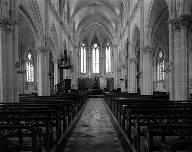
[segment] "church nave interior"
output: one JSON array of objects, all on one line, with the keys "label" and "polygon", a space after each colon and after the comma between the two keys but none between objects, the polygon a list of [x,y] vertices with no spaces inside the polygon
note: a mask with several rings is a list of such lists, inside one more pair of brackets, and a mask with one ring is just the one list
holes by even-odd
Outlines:
[{"label": "church nave interior", "polygon": [[[192,46],[192,0],[187,0],[0,0],[0,152],[16,152],[30,151],[35,152],[90,151],[126,151],[130,152],[177,151],[192,151],[191,131],[192,125]],[[75,148],[71,148],[72,144]]]}]

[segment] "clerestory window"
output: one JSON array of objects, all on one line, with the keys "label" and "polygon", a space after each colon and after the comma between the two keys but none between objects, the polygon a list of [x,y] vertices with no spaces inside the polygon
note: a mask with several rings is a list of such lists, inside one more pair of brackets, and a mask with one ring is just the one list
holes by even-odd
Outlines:
[{"label": "clerestory window", "polygon": [[106,56],[106,73],[111,72],[111,48],[109,42],[106,44],[105,54]]},{"label": "clerestory window", "polygon": [[95,43],[92,48],[92,59],[93,73],[99,73],[99,48],[98,44]]},{"label": "clerestory window", "polygon": [[84,43],[82,43],[81,46],[81,53],[80,51],[81,59],[81,73],[86,73],[87,72],[86,69],[86,48]]}]

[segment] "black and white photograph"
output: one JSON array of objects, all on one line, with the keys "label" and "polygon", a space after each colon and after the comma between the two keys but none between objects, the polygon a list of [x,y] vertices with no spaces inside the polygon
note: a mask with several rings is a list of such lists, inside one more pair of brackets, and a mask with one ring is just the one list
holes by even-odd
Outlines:
[{"label": "black and white photograph", "polygon": [[0,0],[0,152],[192,152],[192,0]]}]

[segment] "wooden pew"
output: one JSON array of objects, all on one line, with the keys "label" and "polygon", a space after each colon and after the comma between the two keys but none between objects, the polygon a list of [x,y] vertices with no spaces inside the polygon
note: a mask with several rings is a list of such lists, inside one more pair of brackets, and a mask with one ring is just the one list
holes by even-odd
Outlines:
[{"label": "wooden pew", "polygon": [[[39,132],[40,132],[38,128],[33,125],[27,126],[28,125],[23,125],[17,124],[19,125],[5,124],[1,124],[0,127],[0,152],[17,151],[25,151],[40,152],[42,151],[41,147],[40,138]],[[20,139],[24,137],[22,137],[20,136],[19,131],[21,131],[23,130],[27,131],[29,136],[31,139],[31,144],[27,145],[29,144],[26,145],[20,142]],[[13,138],[18,137],[16,140],[16,141],[12,142],[9,138]],[[17,141],[17,144],[15,143],[13,143]]]},{"label": "wooden pew", "polygon": [[113,98],[122,97],[133,97],[138,95],[135,93],[120,92],[104,92],[103,96],[104,94],[104,99],[108,105],[111,110],[112,110],[112,102]]},{"label": "wooden pew", "polygon": [[16,125],[35,125],[35,126],[44,130],[43,136],[45,137],[44,144],[46,146],[46,150],[49,152],[53,144],[53,133],[52,129],[55,127],[56,128],[56,132],[57,140],[59,140],[59,138],[61,135],[61,112],[59,109],[55,109],[46,107],[40,107],[39,109],[36,107],[25,107],[21,106],[21,107],[5,109],[5,111],[2,111],[1,109],[0,115],[0,119],[1,125],[7,124]]},{"label": "wooden pew", "polygon": [[[76,98],[77,97],[71,96],[38,96],[34,97],[21,97],[19,100],[19,102],[52,102],[52,101],[54,102],[58,100],[62,101],[63,99],[63,102],[67,101],[67,102],[71,101],[71,105],[72,104],[70,108],[71,112],[72,111],[71,115],[72,113],[72,118],[74,118],[78,111],[77,108],[78,110],[78,102]],[[72,107],[74,108],[71,108]]]},{"label": "wooden pew", "polygon": [[[50,152],[53,147],[52,147],[61,137],[61,132],[65,133],[67,126],[70,126],[71,121],[86,101],[88,97],[87,91],[82,93],[72,93],[66,94],[60,97],[60,96],[49,97],[49,96],[20,97],[20,103],[0,103],[0,125],[5,127],[0,131],[5,132],[9,128],[7,125],[14,127],[13,132],[10,132],[10,138],[12,134],[15,137],[14,133],[17,129],[17,125],[24,125],[27,127],[33,126],[38,129],[42,130],[41,135],[41,139],[44,138],[42,141],[45,147],[47,152]],[[19,143],[22,144],[24,137],[30,137],[25,133],[21,131],[24,129],[18,129],[19,134],[17,136],[19,139]],[[53,140],[53,130],[56,130],[56,137],[56,141]],[[61,127],[63,124],[63,128]]]},{"label": "wooden pew", "polygon": [[[175,124],[164,124],[150,125],[148,128],[146,133],[145,134],[145,152],[151,152],[155,150],[164,151],[175,151],[179,150],[184,151],[192,151],[192,142],[191,138],[192,134],[192,124],[181,124],[177,123]],[[164,140],[154,140],[154,137],[158,137]],[[169,142],[167,142],[166,137],[172,137],[171,139],[169,138]]]},{"label": "wooden pew", "polygon": [[[73,109],[73,101],[69,100],[57,99],[52,99],[54,98],[51,99],[47,98],[49,99],[43,98],[44,99],[39,101],[37,100],[36,100],[32,102],[33,101],[27,101],[29,100],[21,102],[21,103],[25,104],[24,103],[28,104],[30,103],[40,105],[38,104],[42,105],[41,104],[43,105],[48,104],[52,104],[52,107],[57,106],[57,104],[61,104],[61,107],[65,108],[63,110],[63,115],[67,116],[67,125],[69,125],[70,124],[72,119],[74,118],[76,113],[75,112]],[[64,120],[64,117],[63,118]]]},{"label": "wooden pew", "polygon": [[120,123],[121,124],[122,120],[121,122],[122,117],[124,117],[126,113],[126,109],[140,108],[142,111],[142,108],[149,107],[147,108],[151,107],[152,108],[156,106],[157,107],[163,106],[166,107],[170,107],[174,108],[174,107],[178,109],[179,108],[184,108],[186,109],[187,107],[192,105],[192,102],[190,101],[171,101],[167,100],[153,99],[148,98],[150,99],[129,98],[119,98],[115,100],[114,101],[114,108],[113,112],[117,119]]},{"label": "wooden pew", "polygon": [[113,113],[115,113],[115,111],[114,111],[116,108],[116,102],[118,99],[121,100],[139,99],[156,99],[165,100],[169,100],[169,96],[167,95],[168,96],[162,95],[163,96],[157,95],[159,96],[147,95],[138,95],[135,93],[119,92],[120,93],[114,92],[108,92],[104,93],[104,99]]},{"label": "wooden pew", "polygon": [[[186,111],[182,110],[184,111],[177,111],[177,114],[175,115],[171,115],[174,113],[171,113],[176,111],[170,111],[165,114],[162,116],[163,115],[143,116],[138,116],[136,121],[135,121],[133,133],[134,137],[133,137],[136,150],[139,152],[140,152],[140,137],[143,136],[146,131],[148,126],[153,125],[162,124],[166,125],[167,123],[168,125],[171,124],[181,123],[184,124],[191,124],[192,122],[192,115],[191,117],[192,111]],[[164,141],[164,136],[162,136],[162,140]]]},{"label": "wooden pew", "polygon": [[80,109],[87,100],[89,96],[89,93],[87,92],[69,92],[67,93],[63,93],[60,95],[65,96],[63,97],[70,96],[75,97],[75,101],[76,99],[78,103],[77,102],[78,108],[79,111]]},{"label": "wooden pew", "polygon": [[169,100],[167,96],[161,96],[163,97],[157,96],[145,95],[141,95],[137,96],[139,95],[134,96],[136,95],[133,95],[129,96],[131,95],[127,95],[123,97],[114,97],[111,102],[112,102],[112,109],[111,109],[113,113],[117,113],[116,112],[115,110],[119,110],[118,108],[120,107],[117,105],[122,103],[120,102],[124,103],[132,101],[136,102],[137,100],[144,101],[153,100],[164,102],[162,101],[168,102]]},{"label": "wooden pew", "polygon": [[[191,103],[186,102],[185,104],[181,104],[180,102],[163,102],[163,105],[161,101],[155,100],[144,101],[140,100],[136,100],[132,102],[128,102],[122,103],[121,101],[120,111],[118,111],[117,119],[124,130],[126,129],[125,126],[126,120],[129,129],[128,133],[129,133],[131,126],[131,121],[134,121],[135,117],[139,115],[145,115],[149,113],[150,114],[154,114],[160,110],[166,111],[173,110],[177,111],[178,110],[187,110],[192,109],[192,103],[190,102]],[[121,106],[125,105],[124,106],[124,107]]]},{"label": "wooden pew", "polygon": [[[188,115],[190,115],[191,116],[192,112],[192,102],[190,101],[169,101],[166,95],[161,97],[157,96],[138,96],[116,97],[112,95],[111,101],[112,102],[106,101],[110,99],[109,98],[105,96],[104,97],[106,102],[108,102],[108,105],[113,112],[117,119],[120,124],[123,128],[125,130],[127,124],[127,133],[130,140],[132,140],[131,133],[131,126],[135,127],[134,128],[134,135],[135,133],[134,142],[135,146],[138,151],[140,150],[140,136],[143,136],[143,132],[141,132],[140,127],[145,127],[145,129],[148,125],[148,122],[152,121],[157,124],[158,120],[160,121],[171,122],[171,121],[175,122],[180,122],[179,120],[185,119],[186,123],[188,122],[192,123],[191,117],[189,119]],[[127,123],[126,125],[126,121],[127,119]]]}]

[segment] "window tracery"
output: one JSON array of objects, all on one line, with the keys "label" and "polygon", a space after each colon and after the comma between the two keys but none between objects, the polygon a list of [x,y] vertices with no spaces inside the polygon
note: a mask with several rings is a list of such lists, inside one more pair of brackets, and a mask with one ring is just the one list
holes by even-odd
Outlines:
[{"label": "window tracery", "polygon": [[26,68],[26,72],[27,82],[34,82],[34,71],[33,58],[31,52],[29,52],[27,56]]},{"label": "window tracery", "polygon": [[161,51],[158,53],[157,64],[157,81],[161,81],[165,80],[165,74],[164,69],[165,71],[165,63],[163,51]]},{"label": "window tracery", "polygon": [[111,47],[109,43],[109,41],[106,45],[105,53],[106,57],[106,73],[111,72]]},{"label": "window tracery", "polygon": [[81,73],[86,73],[87,72],[86,69],[86,50],[85,45],[83,42],[81,45],[81,53],[80,51],[81,59]]},{"label": "window tracery", "polygon": [[92,61],[93,69],[93,73],[99,73],[99,48],[98,44],[94,43],[96,44],[93,44],[92,53]]}]

